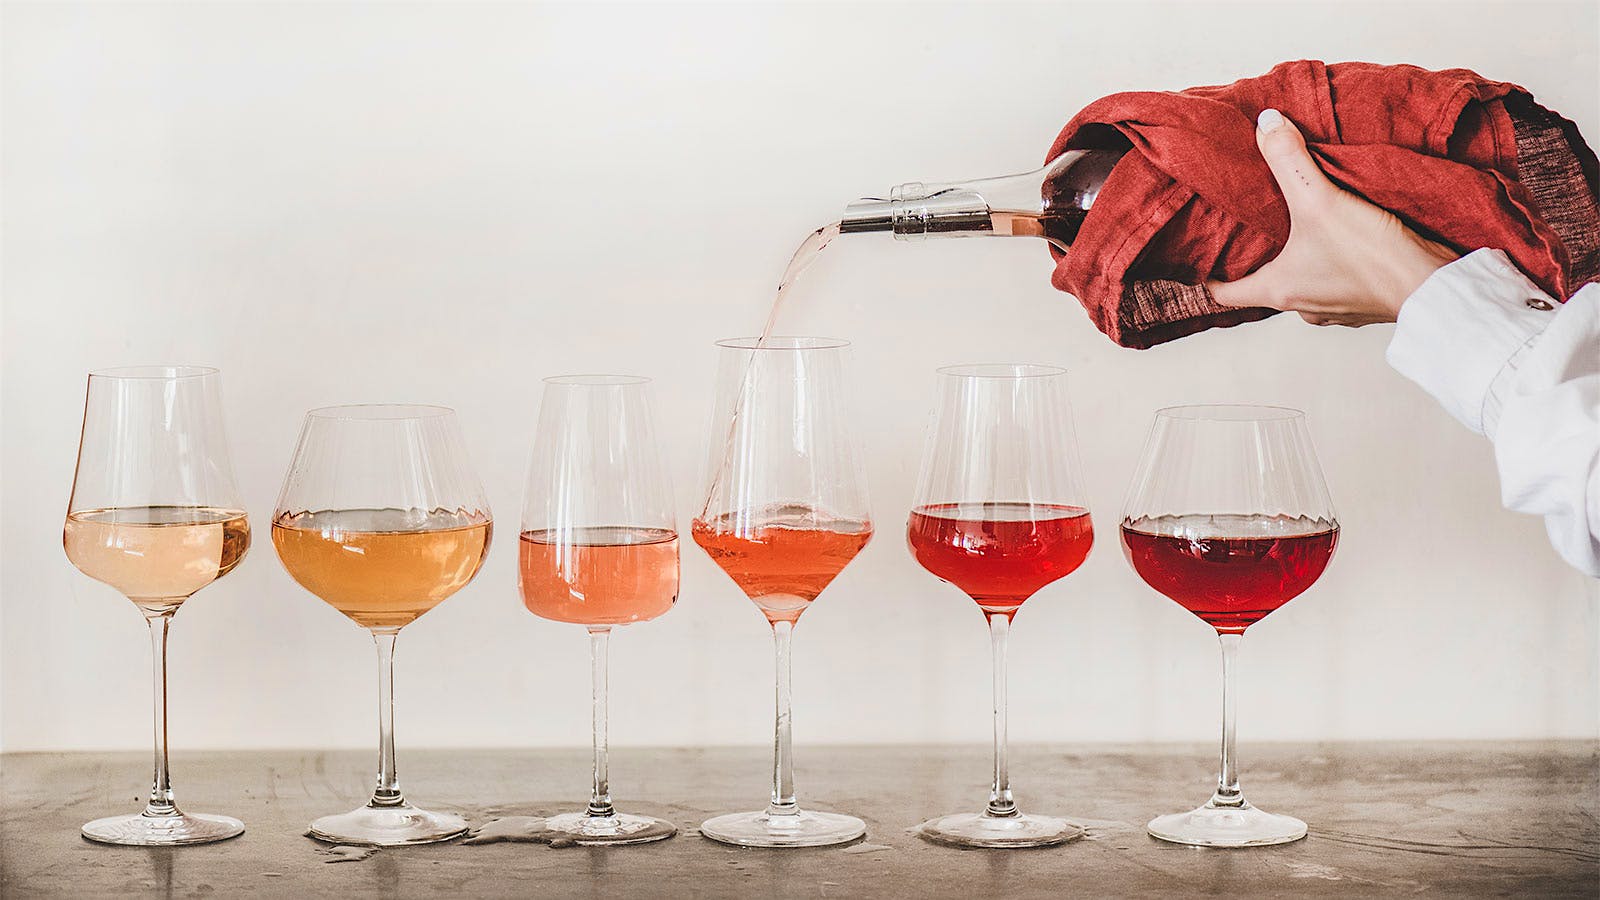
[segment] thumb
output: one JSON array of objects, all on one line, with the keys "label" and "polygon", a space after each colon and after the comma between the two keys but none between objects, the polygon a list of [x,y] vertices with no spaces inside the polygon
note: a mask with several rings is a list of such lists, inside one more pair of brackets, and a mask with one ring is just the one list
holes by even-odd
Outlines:
[{"label": "thumb", "polygon": [[1273,262],[1269,262],[1257,270],[1239,279],[1229,282],[1210,280],[1205,282],[1206,289],[1217,304],[1229,307],[1264,307],[1278,309],[1283,308],[1279,301],[1282,294],[1281,278]]},{"label": "thumb", "polygon": [[1337,190],[1309,154],[1303,137],[1297,127],[1276,109],[1269,108],[1262,111],[1258,117],[1256,134],[1258,147],[1285,198],[1292,218],[1302,211],[1307,211],[1323,202]]}]

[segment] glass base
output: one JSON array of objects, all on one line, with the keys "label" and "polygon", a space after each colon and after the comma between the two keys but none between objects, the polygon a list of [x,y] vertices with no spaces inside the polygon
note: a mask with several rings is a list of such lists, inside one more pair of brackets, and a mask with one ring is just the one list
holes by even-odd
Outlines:
[{"label": "glass base", "polygon": [[1152,837],[1180,844],[1209,847],[1232,847],[1265,846],[1292,842],[1304,838],[1308,832],[1306,824],[1296,818],[1264,812],[1245,803],[1238,807],[1223,807],[1209,803],[1190,812],[1162,816],[1148,822],[1147,831]]},{"label": "glass base", "polygon": [[109,844],[140,846],[173,846],[216,842],[243,834],[244,826],[239,820],[222,815],[177,813],[169,816],[153,816],[141,814],[123,815],[97,819],[82,826],[82,836],[92,841]]},{"label": "glass base", "polygon": [[451,839],[465,833],[468,827],[465,819],[452,814],[431,812],[403,804],[390,807],[364,806],[348,813],[320,817],[311,824],[308,834],[313,838],[332,843],[365,846],[394,846],[432,843]]},{"label": "glass base", "polygon": [[653,817],[619,813],[606,817],[591,816],[585,813],[568,813],[547,818],[544,822],[544,831],[556,833],[580,846],[641,844],[670,838],[677,834],[677,827],[672,823]]},{"label": "glass base", "polygon": [[1084,829],[1061,818],[1020,814],[1009,817],[998,817],[980,813],[959,813],[936,818],[923,823],[917,829],[918,835],[932,842],[949,846],[977,848],[1023,848],[1053,846],[1076,840],[1084,835]]},{"label": "glass base", "polygon": [[773,815],[763,811],[722,815],[705,821],[700,827],[701,834],[707,838],[723,843],[749,847],[812,847],[842,844],[857,840],[865,835],[865,823],[856,817],[826,812],[802,811],[792,815]]}]

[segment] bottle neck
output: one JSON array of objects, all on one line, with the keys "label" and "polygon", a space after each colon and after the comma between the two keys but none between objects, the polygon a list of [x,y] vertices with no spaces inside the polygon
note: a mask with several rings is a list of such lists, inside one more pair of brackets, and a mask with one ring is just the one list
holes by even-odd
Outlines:
[{"label": "bottle neck", "polygon": [[849,204],[839,226],[841,233],[891,232],[897,239],[914,240],[931,237],[1018,236],[1042,238],[1063,249],[1072,243],[1084,218],[1123,151],[1099,150],[1069,150],[1035,172],[963,183],[928,185],[913,182],[894,187],[888,199],[866,199]]}]

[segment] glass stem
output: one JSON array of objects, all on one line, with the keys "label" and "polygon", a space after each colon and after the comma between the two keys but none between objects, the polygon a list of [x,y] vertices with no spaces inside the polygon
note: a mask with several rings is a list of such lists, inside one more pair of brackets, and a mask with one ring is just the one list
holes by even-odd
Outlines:
[{"label": "glass stem", "polygon": [[143,814],[148,817],[172,817],[180,814],[175,806],[170,777],[167,743],[167,678],[166,651],[171,612],[146,615],[152,643],[154,726],[154,759],[152,788],[148,804]]},{"label": "glass stem", "polygon": [[990,613],[988,617],[992,649],[993,676],[994,774],[989,802],[984,816],[1007,818],[1019,815],[1010,789],[1008,765],[1006,658],[1007,642],[1011,617],[1004,613]]},{"label": "glass stem", "polygon": [[373,635],[377,651],[379,666],[379,766],[375,790],[369,802],[369,808],[391,808],[404,805],[404,799],[397,780],[394,739],[393,660],[397,631],[374,631]]},{"label": "glass stem", "polygon": [[609,792],[608,759],[608,742],[607,679],[609,626],[589,629],[592,675],[593,781],[592,792],[587,811],[588,817],[609,818],[615,815]]},{"label": "glass stem", "polygon": [[1237,808],[1246,805],[1239,786],[1235,750],[1237,686],[1237,654],[1242,638],[1242,634],[1220,634],[1222,654],[1223,684],[1223,726],[1218,786],[1209,804],[1213,807]]},{"label": "glass stem", "polygon": [[767,812],[769,816],[797,816],[799,811],[794,792],[791,726],[791,674],[790,657],[793,622],[779,621],[773,624],[776,670],[776,703],[773,787],[770,803]]}]

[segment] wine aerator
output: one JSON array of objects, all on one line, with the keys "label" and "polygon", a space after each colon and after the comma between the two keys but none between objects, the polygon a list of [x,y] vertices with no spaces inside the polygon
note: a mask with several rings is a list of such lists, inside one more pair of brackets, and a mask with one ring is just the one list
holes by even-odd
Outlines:
[{"label": "wine aerator", "polygon": [[1042,237],[1063,248],[1069,245],[1109,174],[1125,150],[1068,150],[1034,172],[961,183],[927,184],[912,182],[893,187],[887,199],[865,198],[848,204],[840,221],[840,233],[891,232],[897,239],[908,240],[933,236],[952,237],[986,235]]}]

